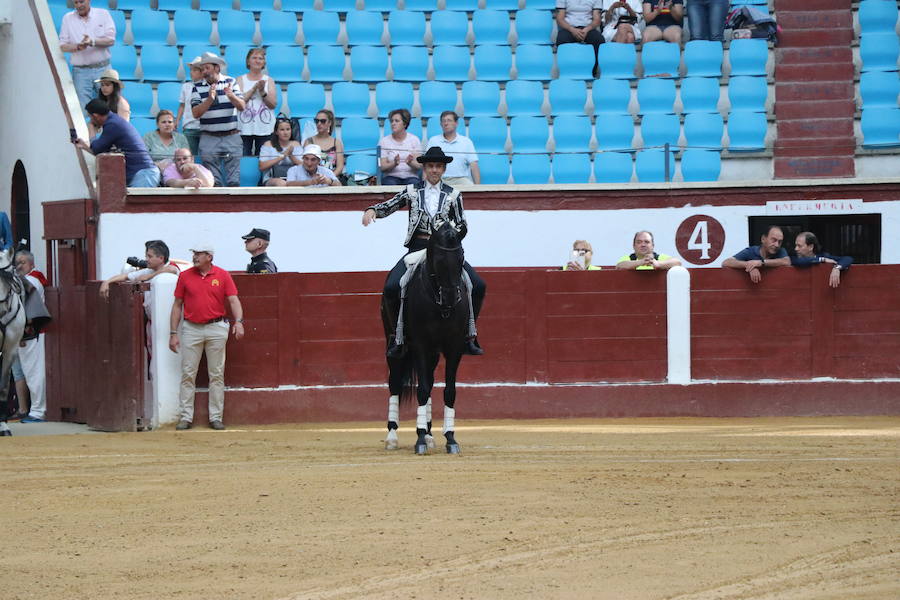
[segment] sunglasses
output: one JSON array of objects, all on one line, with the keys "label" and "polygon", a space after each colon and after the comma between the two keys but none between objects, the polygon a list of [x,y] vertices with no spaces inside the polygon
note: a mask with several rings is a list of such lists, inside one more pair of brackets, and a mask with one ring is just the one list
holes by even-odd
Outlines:
[{"label": "sunglasses", "polygon": [[584,248],[577,248],[573,250],[579,253],[585,253],[592,252],[592,250]]},{"label": "sunglasses", "polygon": [[315,123],[320,124],[324,124],[329,122],[329,119],[325,118],[319,119],[321,118],[315,118],[314,121]]}]

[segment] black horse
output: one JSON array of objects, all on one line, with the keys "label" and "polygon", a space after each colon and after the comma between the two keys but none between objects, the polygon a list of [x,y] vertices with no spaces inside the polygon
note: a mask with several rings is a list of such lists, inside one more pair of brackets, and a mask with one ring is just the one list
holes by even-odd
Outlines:
[{"label": "black horse", "polygon": [[[459,447],[454,436],[456,374],[464,349],[468,330],[469,308],[463,274],[464,254],[458,232],[447,222],[438,228],[429,239],[424,262],[418,265],[407,284],[404,304],[405,355],[398,358],[388,358],[390,398],[389,402],[387,448],[396,450],[399,415],[399,401],[411,398],[414,388],[418,404],[416,427],[418,437],[415,447],[416,454],[426,454],[428,448],[434,446],[431,436],[430,394],[434,384],[434,372],[442,353],[445,359],[444,426],[447,453],[459,454]],[[382,299],[382,317],[388,346],[394,331],[394,317]]]}]

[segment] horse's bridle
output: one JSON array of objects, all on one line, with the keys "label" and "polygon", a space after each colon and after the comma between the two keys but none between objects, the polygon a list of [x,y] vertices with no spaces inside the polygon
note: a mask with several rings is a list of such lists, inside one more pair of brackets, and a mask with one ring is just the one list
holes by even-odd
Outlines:
[{"label": "horse's bridle", "polygon": [[[432,286],[434,290],[434,302],[440,307],[442,318],[448,318],[452,310],[462,299],[461,285],[451,286],[441,286],[437,278],[436,274],[432,272],[428,274],[432,280]],[[462,245],[457,245],[454,247],[445,247],[435,243],[433,247],[445,252],[453,252],[462,251]],[[452,302],[447,301],[447,296],[452,296]]]}]

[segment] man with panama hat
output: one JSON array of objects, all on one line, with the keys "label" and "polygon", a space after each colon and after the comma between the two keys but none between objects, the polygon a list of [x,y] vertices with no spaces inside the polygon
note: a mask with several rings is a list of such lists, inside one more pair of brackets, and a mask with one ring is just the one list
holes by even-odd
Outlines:
[{"label": "man with panama hat", "polygon": [[[391,199],[369,207],[365,211],[361,222],[366,227],[378,218],[383,218],[405,206],[409,207],[408,213],[409,223],[404,245],[408,249],[407,254],[425,249],[435,221],[449,222],[460,233],[460,240],[468,233],[461,193],[442,181],[442,177],[453,157],[445,155],[442,149],[434,146],[416,159],[423,167],[424,177],[422,181],[408,185]],[[475,337],[475,322],[482,306],[486,287],[484,281],[466,261],[464,267],[470,306],[470,324],[466,352],[473,355],[480,355],[484,352],[479,346]],[[408,267],[402,257],[388,275],[384,287],[384,295],[389,311],[394,317],[394,322],[398,323],[401,317],[401,280]],[[398,343],[397,334],[398,327],[395,327],[395,334],[386,354],[392,358],[403,354],[402,339]]]},{"label": "man with panama hat", "polygon": [[204,78],[194,83],[191,99],[192,112],[195,118],[199,119],[201,132],[199,144],[199,152],[202,163],[212,171],[217,186],[225,186],[236,187],[240,185],[240,161],[243,150],[243,146],[238,127],[238,114],[246,108],[242,93],[235,79],[221,73],[222,68],[227,67],[225,60],[211,52],[205,52],[200,57],[199,64]]}]

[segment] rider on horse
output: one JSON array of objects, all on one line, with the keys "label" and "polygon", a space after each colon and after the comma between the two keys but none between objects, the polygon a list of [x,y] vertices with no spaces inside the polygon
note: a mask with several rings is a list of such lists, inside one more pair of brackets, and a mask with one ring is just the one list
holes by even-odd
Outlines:
[{"label": "rider on horse", "polygon": [[[404,246],[408,249],[407,255],[424,249],[437,223],[448,222],[458,231],[461,239],[466,235],[467,227],[461,193],[441,180],[447,165],[454,158],[445,155],[440,147],[432,147],[416,159],[423,167],[425,178],[421,182],[408,185],[391,199],[367,208],[361,221],[365,227],[378,218],[386,217],[404,206],[408,206],[409,224]],[[401,297],[401,280],[408,269],[405,257],[400,259],[389,273],[384,286],[384,298],[394,325],[394,335],[387,352],[388,357],[397,357],[403,354],[402,340],[398,343],[397,336],[398,322],[402,332]],[[475,336],[474,325],[483,303],[486,286],[484,281],[466,261],[464,269],[470,283],[467,287],[473,317],[466,345],[466,354],[480,355],[484,352],[478,344]]]}]

